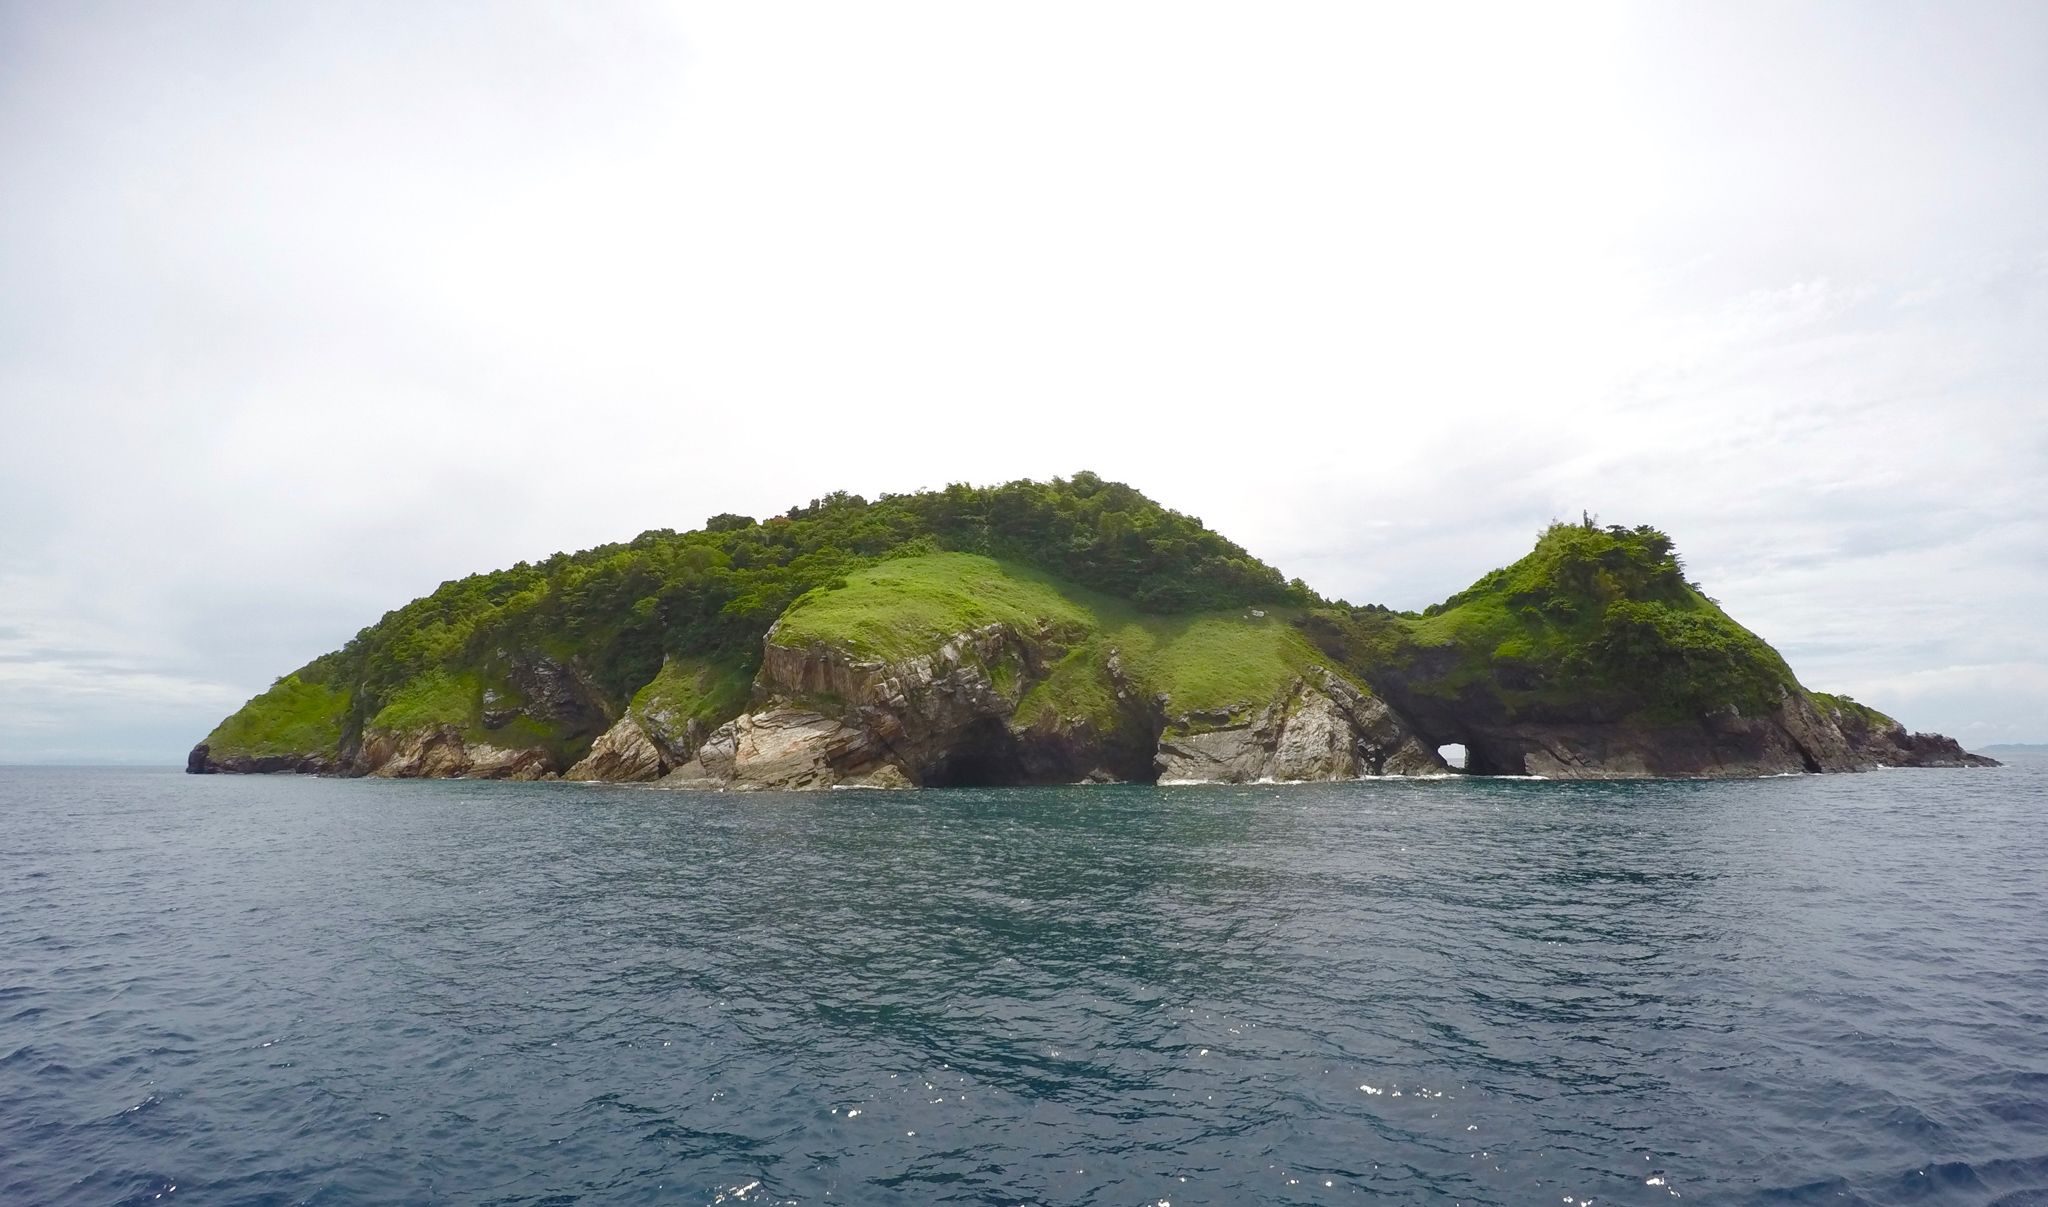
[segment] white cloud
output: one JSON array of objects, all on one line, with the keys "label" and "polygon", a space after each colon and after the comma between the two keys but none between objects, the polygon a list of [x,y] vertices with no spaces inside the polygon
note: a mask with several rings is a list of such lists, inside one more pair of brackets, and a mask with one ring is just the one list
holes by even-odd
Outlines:
[{"label": "white cloud", "polygon": [[[2022,736],[2048,737],[2048,695],[2023,674],[1910,699],[1877,695],[1930,667],[2020,665],[2040,643],[2048,514],[2031,489],[2048,467],[2048,253],[2041,244],[2048,18],[2029,6],[1917,11],[1879,23],[1850,10],[1304,6],[1274,12],[1189,6],[535,6],[253,10],[179,6],[9,10],[0,61],[0,419],[5,426],[0,624],[33,632],[47,686],[109,657],[131,670],[128,714],[79,706],[66,732],[166,758],[213,723],[212,683],[244,695],[444,578],[733,510],[764,514],[835,488],[872,492],[1092,469],[1131,481],[1332,593],[1416,607],[1517,556],[1546,519],[1585,509],[1673,530],[1699,578],[1819,686],[1844,685],[1930,729],[2000,717]],[[17,677],[6,735],[43,690]]]}]

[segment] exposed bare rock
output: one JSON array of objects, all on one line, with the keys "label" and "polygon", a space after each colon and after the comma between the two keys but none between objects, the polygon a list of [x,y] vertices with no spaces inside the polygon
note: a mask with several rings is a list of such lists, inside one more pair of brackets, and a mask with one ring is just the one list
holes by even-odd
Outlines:
[{"label": "exposed bare rock", "polygon": [[[499,712],[507,721],[520,714],[561,731],[595,733],[607,727],[616,711],[607,706],[600,692],[577,666],[549,656],[499,651],[506,677],[518,697],[517,709],[500,707]],[[487,715],[486,727],[493,727]]]},{"label": "exposed bare rock", "polygon": [[1263,707],[1242,722],[1218,724],[1216,714],[1194,714],[1170,726],[1159,742],[1156,764],[1160,780],[1172,782],[1327,781],[1382,774],[1403,775],[1441,773],[1447,769],[1435,753],[1417,741],[1384,704],[1325,671],[1313,683],[1297,679],[1286,696]]},{"label": "exposed bare rock", "polygon": [[925,654],[894,660],[861,659],[831,645],[785,646],[770,636],[755,687],[756,709],[704,738],[693,759],[661,782],[666,786],[800,789],[833,786],[928,786],[963,783],[1041,783],[1145,777],[1154,729],[1144,702],[1118,688],[1128,712],[1103,733],[1099,721],[1082,718],[1042,718],[1029,726],[1016,723],[1019,702],[1066,651],[1049,629],[1027,633],[1000,623],[955,635]]},{"label": "exposed bare rock", "polygon": [[665,787],[717,786],[744,789],[810,789],[845,784],[910,784],[900,768],[887,761],[888,753],[870,734],[814,711],[792,707],[777,707],[741,717],[711,733],[694,758],[663,781]]},{"label": "exposed bare rock", "polygon": [[291,773],[315,775],[330,775],[343,771],[343,764],[334,757],[322,754],[230,755],[215,759],[208,744],[200,743],[189,752],[186,770],[192,774],[213,774],[217,773],[256,774]]},{"label": "exposed bare rock", "polygon": [[1018,721],[1020,703],[1067,652],[1051,631],[1023,632],[1000,623],[955,635],[926,654],[894,660],[860,659],[832,645],[767,645],[755,687],[756,709],[706,736],[692,758],[661,780],[662,786],[799,789],[839,786],[1003,784],[1169,779],[1241,781],[1263,779],[1330,780],[1370,775],[1442,772],[1443,764],[1384,703],[1324,668],[1292,683],[1281,699],[1170,720],[1125,677],[1120,657],[1110,650],[1099,668],[1069,666],[1067,673],[1100,673],[1104,681],[1083,698],[1113,699],[1113,716],[1058,716],[1039,710],[1028,723]]},{"label": "exposed bare rock", "polygon": [[1005,728],[1025,689],[1044,676],[1046,664],[1063,651],[1042,635],[1027,636],[1006,625],[998,624],[955,635],[927,654],[894,661],[859,660],[832,646],[789,647],[776,644],[770,634],[755,692],[772,700],[841,702],[837,720],[866,734],[871,744],[915,782],[928,782],[968,739],[991,737],[989,727]]},{"label": "exposed bare rock", "polygon": [[1785,689],[1776,706],[1761,715],[1747,716],[1731,708],[1690,721],[1655,724],[1629,718],[1610,721],[1598,718],[1508,724],[1481,714],[1450,732],[1469,746],[1468,767],[1488,774],[1527,774],[1559,779],[1696,778],[1741,778],[1802,773],[1851,772],[1879,766],[1995,766],[1940,735],[1912,735],[1881,714],[1835,709],[1807,693]]},{"label": "exposed bare rock", "polygon": [[508,748],[485,743],[468,743],[455,726],[442,726],[398,734],[376,730],[367,735],[347,772],[386,778],[465,778],[530,780],[555,777],[549,752],[538,748]]},{"label": "exposed bare rock", "polygon": [[1821,712],[1838,728],[1857,762],[1862,766],[1951,768],[2000,766],[1996,760],[1964,750],[1957,741],[1944,735],[1908,732],[1898,721],[1880,712],[1854,703],[1845,697],[1821,697]]},{"label": "exposed bare rock", "polygon": [[655,780],[673,768],[663,749],[655,744],[637,719],[629,714],[599,737],[585,757],[564,773],[563,779],[583,781],[642,782]]},{"label": "exposed bare rock", "polygon": [[896,661],[861,660],[833,646],[789,647],[768,640],[755,692],[767,705],[711,734],[694,760],[705,776],[737,787],[810,788],[849,784],[945,782],[982,751],[1014,761],[1015,736],[1007,728],[1023,690],[1043,675],[1047,659],[1058,649],[1004,625],[992,625],[947,639],[930,653]]}]

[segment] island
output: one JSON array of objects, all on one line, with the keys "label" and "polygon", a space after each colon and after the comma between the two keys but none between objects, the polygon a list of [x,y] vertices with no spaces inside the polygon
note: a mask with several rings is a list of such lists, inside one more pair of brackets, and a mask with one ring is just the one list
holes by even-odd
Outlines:
[{"label": "island", "polygon": [[1528,555],[1419,613],[1324,598],[1205,526],[1126,485],[1089,474],[866,498],[837,492],[766,520],[720,514],[695,531],[650,530],[633,540],[447,582],[275,683],[222,722],[190,752],[187,771],[617,781],[693,789],[889,788],[1073,783],[1314,781],[1454,774],[1440,751],[1462,745],[1465,774],[1581,779],[1728,777],[1997,764],[1940,735],[1913,733],[1869,705],[1804,688],[1781,657],[1689,581],[1670,537],[1653,528],[1553,522]]}]

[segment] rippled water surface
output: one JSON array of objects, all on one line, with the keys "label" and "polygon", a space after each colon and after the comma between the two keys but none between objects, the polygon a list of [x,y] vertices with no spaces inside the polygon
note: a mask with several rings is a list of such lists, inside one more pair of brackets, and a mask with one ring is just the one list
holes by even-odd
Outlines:
[{"label": "rippled water surface", "polygon": [[1898,772],[1722,784],[1573,785],[1501,781],[712,796],[607,787],[182,776],[174,772],[0,769],[0,1203],[1174,1203],[2048,1203],[2048,763],[1984,772]]}]

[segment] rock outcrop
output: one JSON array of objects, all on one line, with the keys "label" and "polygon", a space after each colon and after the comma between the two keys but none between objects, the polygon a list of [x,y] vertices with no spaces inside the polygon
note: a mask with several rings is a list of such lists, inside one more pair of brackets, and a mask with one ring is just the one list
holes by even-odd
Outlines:
[{"label": "rock outcrop", "polygon": [[589,752],[563,775],[564,779],[580,781],[643,782],[658,779],[674,767],[665,751],[654,742],[637,718],[629,715],[622,718],[594,742]]},{"label": "rock outcrop", "polygon": [[669,787],[803,790],[837,786],[906,787],[913,782],[871,733],[801,707],[780,706],[743,716],[714,732],[699,750],[695,759],[662,782]]},{"label": "rock outcrop", "polygon": [[1068,651],[1050,629],[1027,633],[1001,623],[954,635],[927,655],[895,660],[860,660],[831,645],[785,646],[770,640],[756,686],[757,707],[709,735],[692,759],[661,781],[665,787],[787,789],[1172,780],[1188,781],[1333,780],[1369,775],[1442,773],[1445,767],[1432,750],[1420,744],[1386,705],[1324,668],[1289,684],[1280,697],[1214,713],[1169,718],[1165,701],[1144,698],[1126,679],[1113,650],[1098,668],[1114,709],[1108,717],[1043,717],[1020,722],[1018,705]]},{"label": "rock outcrop", "polygon": [[189,751],[186,770],[190,774],[265,774],[288,773],[319,775],[330,775],[344,772],[344,764],[334,757],[318,753],[254,754],[227,754],[215,759],[209,744],[202,742]]},{"label": "rock outcrop", "polygon": [[1729,777],[1991,763],[1939,735],[1917,734],[1855,701],[1808,691],[1782,657],[1688,579],[1670,536],[1648,526],[1551,523],[1528,554],[1418,613],[1325,600],[1214,532],[1122,485],[1087,476],[867,500],[836,493],[763,522],[723,514],[695,532],[649,531],[631,541],[444,583],[254,696],[191,750],[187,770],[427,777],[564,778],[722,788],[920,787],[1098,782],[1320,780],[1446,772],[1436,750],[1462,743],[1470,774],[1566,778]]},{"label": "rock outcrop", "polygon": [[1997,760],[1964,750],[1957,741],[1944,735],[1910,732],[1893,718],[1843,697],[1821,696],[1817,699],[1822,715],[1840,731],[1859,766],[1949,768],[2000,766]]},{"label": "rock outcrop", "polygon": [[604,733],[612,725],[613,711],[575,662],[521,651],[500,649],[490,655],[490,681],[482,687],[467,721],[448,720],[392,727],[372,722],[338,761],[339,774],[385,778],[461,778],[531,780],[559,778],[566,767],[561,751],[577,747]]},{"label": "rock outcrop", "polygon": [[1995,761],[1965,752],[1950,738],[1909,734],[1886,716],[1831,707],[1825,698],[1786,687],[1773,707],[1751,716],[1731,707],[1686,720],[1554,710],[1525,718],[1507,715],[1496,696],[1477,691],[1450,698],[1436,697],[1397,676],[1385,683],[1395,705],[1430,745],[1457,743],[1466,746],[1468,774],[1534,776],[1553,779],[1744,778],[1805,773],[1854,772],[1881,766],[1996,766]]},{"label": "rock outcrop", "polygon": [[1156,763],[1160,782],[1324,781],[1383,775],[1441,774],[1448,770],[1435,752],[1419,742],[1385,704],[1324,670],[1313,683],[1298,678],[1283,697],[1259,707],[1179,718],[1160,738]]},{"label": "rock outcrop", "polygon": [[1021,753],[1019,735],[1008,726],[1024,690],[1044,677],[1050,660],[1062,652],[1048,631],[1028,635],[1000,623],[953,636],[927,654],[898,660],[860,659],[832,645],[787,646],[768,638],[755,688],[756,708],[709,734],[692,759],[663,782],[673,785],[800,789],[838,785],[895,786],[952,782],[977,776],[976,759],[1002,763],[1001,778],[1037,783]]},{"label": "rock outcrop", "polygon": [[396,733],[377,731],[367,735],[347,773],[385,778],[457,778],[535,780],[556,777],[555,761],[547,750],[537,747],[508,747],[467,739],[457,726],[445,725]]}]

